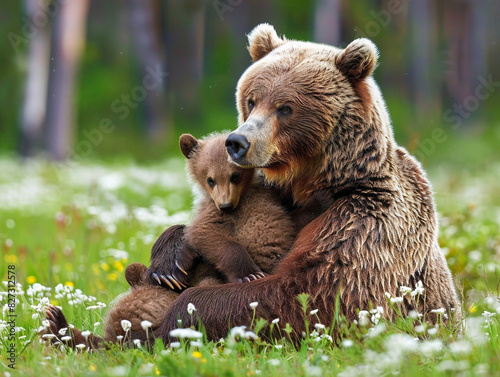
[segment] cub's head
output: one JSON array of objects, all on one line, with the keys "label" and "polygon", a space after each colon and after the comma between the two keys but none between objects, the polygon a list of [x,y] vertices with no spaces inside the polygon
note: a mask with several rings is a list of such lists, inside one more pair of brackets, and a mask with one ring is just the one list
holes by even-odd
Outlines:
[{"label": "cub's head", "polygon": [[249,35],[249,50],[253,63],[243,74],[238,83],[236,95],[239,118],[239,126],[226,140],[228,154],[235,163],[243,167],[261,167],[267,179],[275,183],[291,182],[300,174],[304,175],[315,169],[323,168],[325,150],[336,153],[343,148],[351,148],[346,131],[352,134],[364,132],[346,129],[346,118],[369,118],[367,109],[372,101],[379,101],[370,95],[376,86],[370,77],[377,63],[377,49],[369,39],[357,39],[343,49],[322,44],[289,40],[278,36],[273,27],[267,24],[260,24]]},{"label": "cub's head", "polygon": [[212,199],[219,210],[224,211],[231,211],[237,207],[240,199],[247,187],[251,184],[254,174],[254,169],[243,169],[233,163],[229,162],[225,146],[225,141],[228,134],[215,135],[206,139],[198,140],[190,134],[183,134],[180,138],[180,148],[183,154],[187,159],[187,166],[189,174],[205,193],[209,194]]}]

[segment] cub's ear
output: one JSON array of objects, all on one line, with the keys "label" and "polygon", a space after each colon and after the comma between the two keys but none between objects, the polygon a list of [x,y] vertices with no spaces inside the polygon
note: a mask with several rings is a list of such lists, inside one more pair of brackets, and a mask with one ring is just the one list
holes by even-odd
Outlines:
[{"label": "cub's ear", "polygon": [[193,136],[189,134],[183,134],[180,136],[179,143],[181,151],[186,158],[191,158],[193,150],[199,145],[199,141]]},{"label": "cub's ear", "polygon": [[144,284],[144,279],[145,275],[144,275],[147,268],[144,264],[140,263],[133,263],[129,265],[128,265],[126,269],[125,270],[125,278],[132,288],[133,287],[139,286]]},{"label": "cub's ear", "polygon": [[378,51],[373,42],[365,38],[359,38],[350,43],[336,59],[336,65],[339,70],[354,82],[360,81],[370,75],[376,67],[378,56]]},{"label": "cub's ear", "polygon": [[266,23],[262,23],[257,26],[252,30],[248,36],[248,43],[249,41],[248,49],[253,62],[257,61],[263,57],[276,48],[287,42],[286,38],[280,38],[277,34],[273,26]]}]

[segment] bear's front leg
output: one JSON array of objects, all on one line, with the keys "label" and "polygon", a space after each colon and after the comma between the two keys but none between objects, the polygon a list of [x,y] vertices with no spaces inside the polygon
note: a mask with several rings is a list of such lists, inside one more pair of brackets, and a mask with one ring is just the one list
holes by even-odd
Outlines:
[{"label": "bear's front leg", "polygon": [[189,271],[193,266],[198,255],[184,240],[185,225],[174,225],[164,231],[152,247],[150,266],[146,272],[147,279],[150,284],[157,285],[161,285],[177,291],[181,291],[190,285],[190,276]]},{"label": "bear's front leg", "polygon": [[[241,325],[250,326],[253,318],[263,318],[269,321],[278,318],[284,323],[288,322],[296,326],[296,330],[301,334],[303,325],[302,312],[297,308],[296,291],[287,279],[279,276],[269,276],[246,284],[228,284],[201,288],[195,287],[187,289],[177,298],[169,309],[160,327],[155,332],[155,336],[162,339],[166,347],[176,339],[169,335],[171,331],[178,328],[188,328],[192,326],[196,329],[200,323],[205,327],[206,333],[209,340],[216,340],[226,337],[232,327]],[[189,315],[187,308],[190,303],[196,307],[196,311]],[[254,302],[258,303],[256,307],[249,305]]]}]

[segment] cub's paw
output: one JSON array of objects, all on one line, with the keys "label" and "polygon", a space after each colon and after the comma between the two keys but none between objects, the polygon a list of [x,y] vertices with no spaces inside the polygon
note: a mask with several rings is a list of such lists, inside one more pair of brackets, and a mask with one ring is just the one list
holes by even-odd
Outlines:
[{"label": "cub's paw", "polygon": [[42,333],[42,339],[49,342],[53,345],[62,344],[74,349],[75,343],[75,338],[73,332],[68,323],[61,309],[57,307],[53,306],[48,306],[46,310],[46,319],[49,325],[47,329]]},{"label": "cub's paw", "polygon": [[161,285],[176,291],[181,291],[189,286],[190,276],[189,271],[192,267],[196,258],[198,257],[197,253],[184,242],[184,235],[185,225],[174,225],[163,232],[153,246],[151,256],[151,263],[146,272],[147,279],[150,284],[157,285]]}]

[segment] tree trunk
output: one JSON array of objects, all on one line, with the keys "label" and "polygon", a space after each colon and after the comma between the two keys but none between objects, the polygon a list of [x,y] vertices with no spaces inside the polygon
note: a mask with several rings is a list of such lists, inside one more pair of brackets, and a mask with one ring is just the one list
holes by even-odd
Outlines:
[{"label": "tree trunk", "polygon": [[341,0],[318,0],[315,10],[314,35],[314,40],[319,43],[323,43],[331,45],[338,46],[340,42],[341,21],[340,17],[341,13]]},{"label": "tree trunk", "polygon": [[45,126],[45,140],[47,149],[52,158],[60,160],[70,157],[74,154],[72,147],[75,132],[74,95],[78,64],[85,43],[86,23],[86,17],[90,0],[79,0],[77,1],[66,1],[59,4],[60,9],[55,16],[53,26],[51,59],[47,103],[47,114]]},{"label": "tree trunk", "polygon": [[[164,70],[166,66],[165,57],[165,52],[162,47],[160,21],[161,14],[159,4],[156,0],[130,0],[132,34],[139,61],[142,78],[148,74],[147,68],[154,69],[159,66]],[[165,113],[166,98],[165,97],[165,83],[157,83],[159,84],[151,88],[144,88],[148,91],[145,100],[147,112],[147,133],[151,141],[156,142],[164,140],[166,135],[170,133]]]},{"label": "tree trunk", "polygon": [[[42,130],[46,112],[47,85],[48,81],[49,67],[50,39],[50,26],[48,21],[45,25],[41,25],[37,29],[37,31],[29,41],[29,50],[27,75],[25,83],[25,89],[21,115],[21,138],[19,148],[21,155],[25,157],[33,155],[37,148],[41,147]],[[44,12],[44,0],[25,0],[27,18],[32,20],[35,14]]]},{"label": "tree trunk", "polygon": [[191,122],[198,122],[200,113],[198,91],[203,69],[203,54],[206,0],[170,0],[167,6],[167,43],[168,93],[168,99],[170,103],[170,108],[175,118],[179,118]]}]

